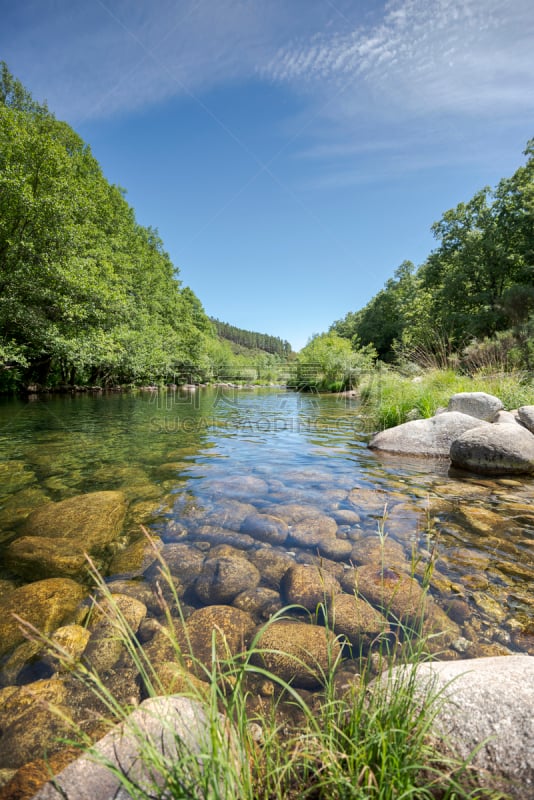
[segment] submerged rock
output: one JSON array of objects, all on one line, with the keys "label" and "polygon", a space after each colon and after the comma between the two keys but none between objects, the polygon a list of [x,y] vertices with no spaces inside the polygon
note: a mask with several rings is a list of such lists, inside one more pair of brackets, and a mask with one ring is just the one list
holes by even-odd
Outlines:
[{"label": "submerged rock", "polygon": [[382,637],[390,632],[389,623],[383,615],[364,600],[353,595],[343,593],[335,596],[328,608],[328,621],[335,633],[344,635],[358,651],[365,651],[375,642],[379,641]]},{"label": "submerged rock", "polygon": [[374,436],[369,444],[370,448],[387,452],[411,455],[433,457],[448,457],[450,452],[451,444],[466,431],[477,427],[492,428],[491,424],[467,414],[456,411],[450,411],[431,418],[411,421],[382,431]]},{"label": "submerged rock", "polygon": [[23,534],[27,536],[69,539],[77,543],[82,543],[87,553],[99,552],[116,539],[121,531],[126,511],[126,502],[124,494],[118,491],[103,491],[79,495],[57,503],[49,503],[37,509],[28,517],[23,526]]},{"label": "submerged rock", "polygon": [[197,596],[203,603],[216,605],[230,603],[240,593],[246,590],[254,589],[260,583],[260,574],[257,568],[245,558],[237,557],[207,558],[203,565],[202,572],[195,581],[194,590]]},{"label": "submerged rock", "polygon": [[452,463],[456,467],[483,474],[496,475],[534,473],[534,434],[517,424],[503,423],[467,431],[457,438],[452,444],[450,450],[450,456]]},{"label": "submerged rock", "polygon": [[255,513],[247,516],[241,525],[240,531],[251,536],[259,541],[275,545],[282,544],[286,541],[288,534],[288,526],[285,521],[273,515]]},{"label": "submerged rock", "polygon": [[13,614],[17,615],[42,632],[49,634],[64,623],[71,620],[77,607],[85,595],[85,591],[79,584],[68,578],[52,578],[34,582],[18,588],[0,600],[0,655],[7,653],[11,648],[25,640],[25,636]]},{"label": "submerged rock", "polygon": [[207,679],[206,669],[211,671],[214,657],[221,662],[237,655],[245,650],[256,624],[251,615],[239,609],[224,605],[212,605],[195,611],[188,619],[184,627],[177,626],[177,637],[184,659],[184,666],[202,679]]},{"label": "submerged rock", "polygon": [[267,626],[260,636],[257,646],[261,652],[254,655],[254,661],[281,679],[301,688],[315,688],[324,684],[324,677],[330,670],[340,652],[340,645],[334,633],[322,627],[299,622],[279,621]]},{"label": "submerged rock", "polygon": [[301,564],[297,564],[290,567],[284,575],[281,582],[281,589],[284,600],[288,603],[302,606],[311,611],[315,611],[319,604],[328,604],[332,596],[341,592],[341,587],[338,581],[328,572],[319,567]]}]

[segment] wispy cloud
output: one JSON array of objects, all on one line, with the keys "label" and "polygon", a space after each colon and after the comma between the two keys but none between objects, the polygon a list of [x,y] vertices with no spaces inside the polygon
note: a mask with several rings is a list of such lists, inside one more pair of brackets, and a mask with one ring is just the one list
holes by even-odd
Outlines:
[{"label": "wispy cloud", "polygon": [[382,19],[372,27],[356,26],[350,29],[320,34],[310,40],[302,39],[289,46],[281,47],[261,73],[273,80],[317,91],[320,86],[325,93],[351,79],[353,90],[343,97],[346,115],[359,112],[362,97],[373,100],[383,109],[389,107],[405,115],[409,113],[449,112],[467,114],[501,114],[533,107],[534,95],[534,17],[530,0],[424,0],[391,0],[386,6]]}]

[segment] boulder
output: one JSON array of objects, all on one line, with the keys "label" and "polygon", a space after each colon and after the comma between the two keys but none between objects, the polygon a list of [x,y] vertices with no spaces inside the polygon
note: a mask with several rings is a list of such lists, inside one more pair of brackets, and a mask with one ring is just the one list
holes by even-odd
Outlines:
[{"label": "boulder", "polygon": [[288,569],[281,580],[281,590],[283,598],[287,603],[299,605],[314,612],[319,604],[328,604],[333,596],[341,592],[341,587],[338,581],[329,573],[319,567],[301,564],[295,564]]},{"label": "boulder", "polygon": [[48,634],[66,622],[70,622],[77,607],[85,595],[85,590],[78,584],[69,578],[52,578],[34,582],[18,588],[0,600],[0,656],[8,652],[12,648],[25,640],[25,636],[13,614],[16,614],[42,632]]},{"label": "boulder", "polygon": [[460,412],[488,422],[493,422],[498,414],[504,407],[502,401],[498,398],[492,395],[482,392],[462,392],[453,395],[449,401],[447,409],[450,412]]},{"label": "boulder", "polygon": [[80,544],[91,554],[100,552],[118,537],[121,531],[126,511],[126,502],[124,494],[119,491],[100,491],[76,496],[57,503],[49,503],[35,510],[25,521],[22,529],[23,535],[67,539]]},{"label": "boulder", "polygon": [[380,432],[373,437],[369,445],[371,449],[393,453],[431,457],[448,457],[452,442],[464,433],[472,428],[483,427],[490,427],[490,423],[485,422],[470,415],[455,411],[450,411],[427,419],[415,420]]},{"label": "boulder", "polygon": [[303,622],[278,621],[266,626],[257,643],[258,652],[254,656],[254,661],[282,680],[301,688],[315,688],[324,684],[324,676],[329,672],[339,655],[340,645],[334,633],[322,627],[308,624]]},{"label": "boulder", "polygon": [[530,473],[534,473],[534,434],[520,425],[509,423],[497,424],[467,431],[453,441],[450,450],[450,456],[453,466],[481,474],[500,475]]},{"label": "boulder", "polygon": [[531,433],[534,433],[534,406],[532,405],[520,407],[517,412],[519,420]]},{"label": "boulder", "polygon": [[203,603],[217,605],[230,603],[237,595],[246,590],[254,589],[260,582],[260,574],[257,568],[245,558],[237,557],[208,558],[204,563],[202,572],[196,580],[194,586],[195,594]]},{"label": "boulder", "polygon": [[[51,782],[47,783],[35,796],[33,800],[60,800],[65,797],[87,800],[114,798],[114,800],[129,800],[132,796],[126,788],[128,784],[137,786],[136,792],[154,797],[154,784],[159,785],[162,792],[164,780],[157,768],[158,758],[150,753],[159,753],[171,772],[175,763],[180,761],[186,782],[194,787],[201,779],[202,759],[195,757],[210,751],[212,745],[210,722],[202,705],[197,701],[181,696],[172,695],[147,699],[122,723],[105,736],[89,752],[70,764]],[[225,758],[235,758],[238,771],[238,747],[228,725],[228,739],[221,745],[229,748]],[[120,773],[128,777],[121,782]]]},{"label": "boulder", "polygon": [[[477,785],[505,792],[507,797],[523,800],[534,796],[534,657],[521,655],[480,658],[463,661],[430,662],[417,665],[416,681],[421,691],[437,694],[437,715],[432,724],[432,733],[442,739],[443,747],[466,760],[474,753],[472,764],[478,775]],[[398,667],[406,674],[407,680],[411,680],[410,668]]]}]

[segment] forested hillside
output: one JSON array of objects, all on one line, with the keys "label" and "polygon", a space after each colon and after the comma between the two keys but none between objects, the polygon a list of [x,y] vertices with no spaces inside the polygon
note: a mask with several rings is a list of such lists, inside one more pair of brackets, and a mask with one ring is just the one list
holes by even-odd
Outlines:
[{"label": "forested hillside", "polygon": [[502,179],[494,189],[483,188],[471,199],[446,212],[432,229],[439,245],[418,269],[409,261],[403,263],[380,291],[360,311],[350,312],[331,326],[330,331],[351,341],[354,348],[370,345],[375,347],[381,359],[389,361],[419,353],[430,355],[444,350],[468,361],[483,361],[486,354],[490,352],[515,366],[534,367],[534,140],[530,140],[525,153],[527,160],[510,178]]},{"label": "forested hillside", "polygon": [[121,189],[108,183],[89,148],[67,124],[56,120],[44,105],[38,105],[2,63],[0,81],[0,351],[2,389],[19,381],[51,386],[63,383],[107,384],[146,381],[190,371],[190,365],[201,365],[206,357],[207,341],[214,338],[212,326],[192,290],[181,286],[176,268],[171,262],[155,230],[138,225]]},{"label": "forested hillside", "polygon": [[215,318],[211,318],[219,337],[233,343],[250,350],[258,350],[284,357],[288,357],[291,353],[291,346],[289,342],[277,337],[240,328],[219,320]]}]

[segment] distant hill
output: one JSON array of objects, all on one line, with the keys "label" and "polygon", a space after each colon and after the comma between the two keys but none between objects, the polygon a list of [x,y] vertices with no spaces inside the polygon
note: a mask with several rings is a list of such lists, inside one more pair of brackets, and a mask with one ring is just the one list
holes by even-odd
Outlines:
[{"label": "distant hill", "polygon": [[280,338],[265,333],[261,333],[242,329],[228,323],[219,320],[215,318],[211,318],[211,322],[214,324],[218,337],[231,343],[233,351],[241,355],[245,351],[259,351],[278,355],[282,357],[289,357],[292,353],[292,349],[289,342]]}]

